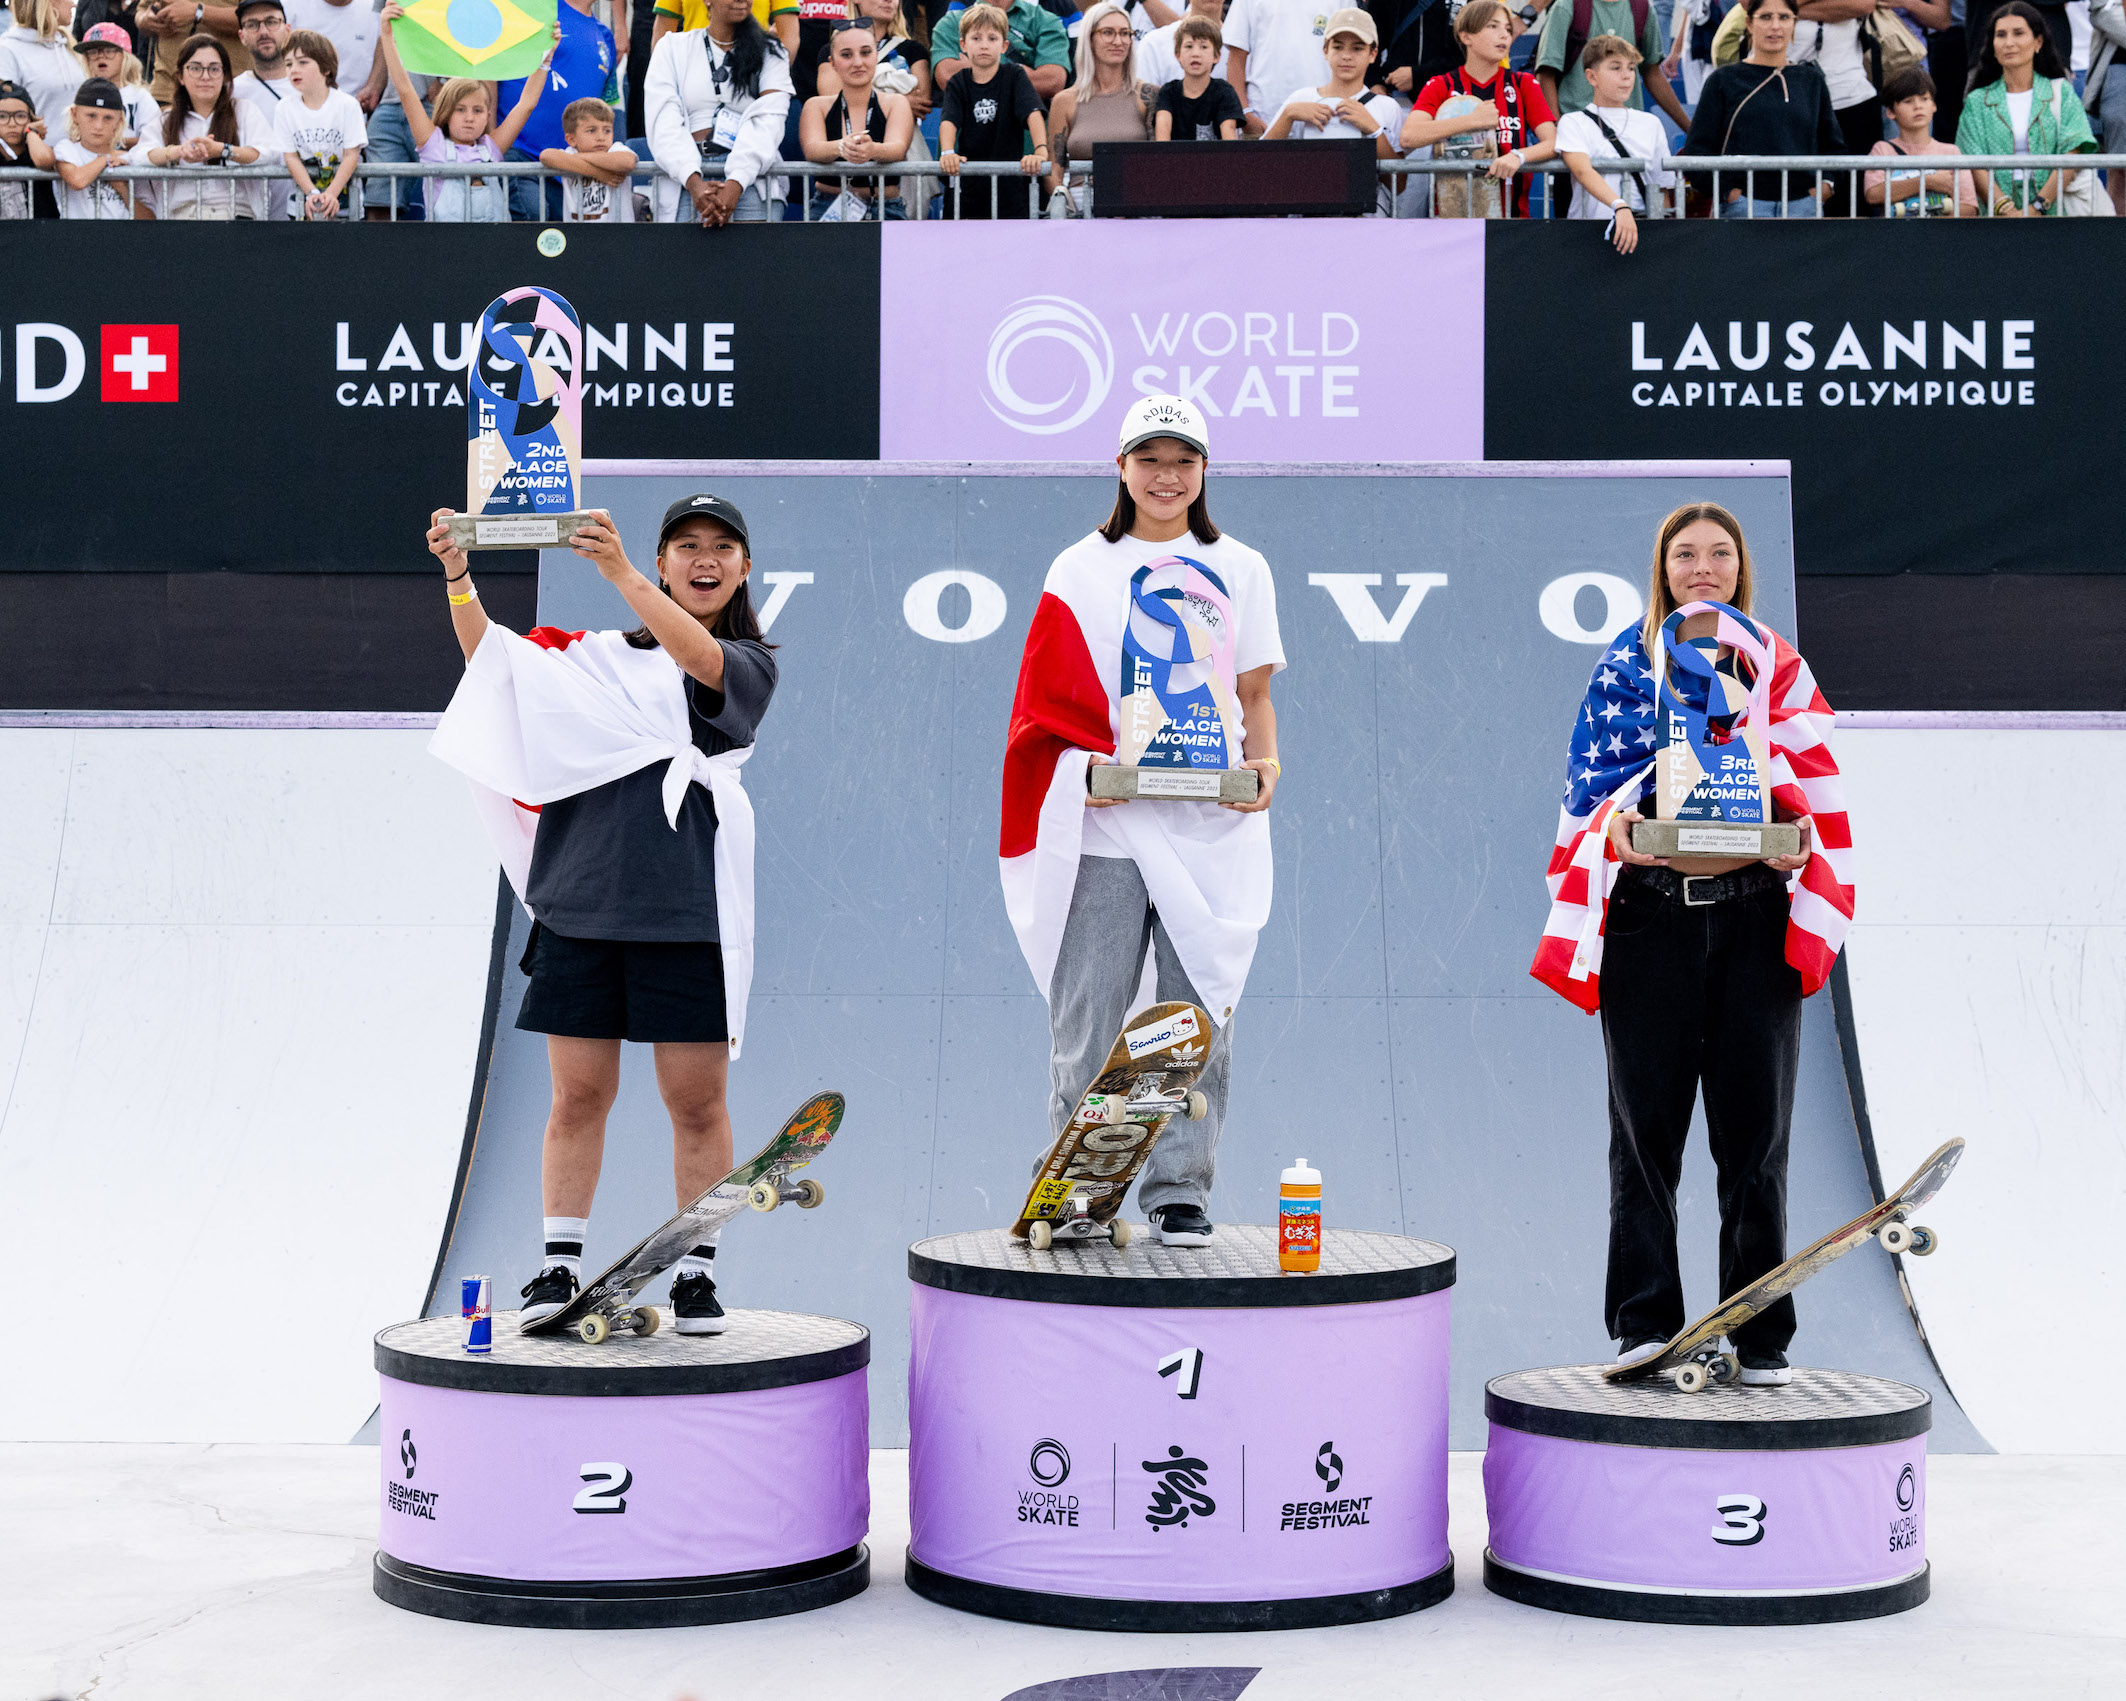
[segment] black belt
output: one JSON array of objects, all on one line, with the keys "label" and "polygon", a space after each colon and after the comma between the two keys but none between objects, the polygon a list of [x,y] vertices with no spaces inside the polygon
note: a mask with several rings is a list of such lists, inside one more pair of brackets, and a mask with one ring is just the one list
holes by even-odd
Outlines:
[{"label": "black belt", "polygon": [[1686,875],[1672,868],[1627,866],[1620,878],[1646,884],[1668,897],[1679,898],[1686,907],[1700,907],[1786,888],[1787,876],[1759,864],[1707,877]]}]

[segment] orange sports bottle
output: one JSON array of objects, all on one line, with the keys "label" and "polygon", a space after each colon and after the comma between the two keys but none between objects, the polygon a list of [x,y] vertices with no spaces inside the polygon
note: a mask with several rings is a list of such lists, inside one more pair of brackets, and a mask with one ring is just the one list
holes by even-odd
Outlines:
[{"label": "orange sports bottle", "polygon": [[1319,1270],[1321,1247],[1321,1175],[1301,1156],[1281,1176],[1279,1211],[1279,1267],[1283,1273],[1313,1273]]}]

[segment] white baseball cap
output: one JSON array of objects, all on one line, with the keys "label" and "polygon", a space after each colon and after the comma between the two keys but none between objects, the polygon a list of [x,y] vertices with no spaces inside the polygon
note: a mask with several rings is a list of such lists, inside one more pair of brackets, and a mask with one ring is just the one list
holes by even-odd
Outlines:
[{"label": "white baseball cap", "polygon": [[1207,425],[1201,412],[1188,401],[1169,395],[1142,396],[1131,406],[1122,424],[1118,451],[1125,455],[1145,442],[1158,437],[1172,437],[1185,443],[1209,459]]}]

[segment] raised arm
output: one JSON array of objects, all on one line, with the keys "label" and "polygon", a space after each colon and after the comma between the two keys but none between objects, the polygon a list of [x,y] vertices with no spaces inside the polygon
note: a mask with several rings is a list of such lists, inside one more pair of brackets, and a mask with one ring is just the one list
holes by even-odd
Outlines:
[{"label": "raised arm", "polygon": [[453,511],[447,508],[433,511],[426,545],[440,563],[444,572],[453,628],[465,660],[470,660],[486,633],[489,624],[470,576],[470,564],[466,553],[451,543],[447,522]]},{"label": "raised arm", "polygon": [[525,80],[518,99],[511,111],[492,132],[497,150],[505,154],[512,148],[518,135],[539,104],[560,39],[560,26],[556,24],[553,31],[553,41],[537,68]]},{"label": "raised arm", "polygon": [[379,48],[390,79],[396,91],[416,150],[425,145],[436,128],[418,95],[397,51],[392,27],[394,21],[406,12],[399,0],[387,0],[383,13],[383,25],[380,33]]}]

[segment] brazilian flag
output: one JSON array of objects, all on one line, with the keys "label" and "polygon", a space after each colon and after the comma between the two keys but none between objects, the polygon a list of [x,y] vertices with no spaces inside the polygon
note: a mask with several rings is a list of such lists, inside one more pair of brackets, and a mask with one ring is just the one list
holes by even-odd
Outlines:
[{"label": "brazilian flag", "polygon": [[558,0],[409,0],[405,14],[390,25],[401,59],[410,72],[443,76],[465,76],[501,81],[525,77],[537,68],[551,42]]}]

